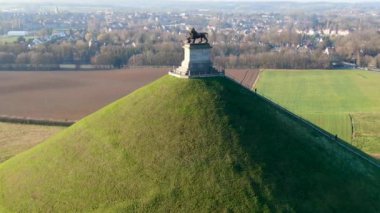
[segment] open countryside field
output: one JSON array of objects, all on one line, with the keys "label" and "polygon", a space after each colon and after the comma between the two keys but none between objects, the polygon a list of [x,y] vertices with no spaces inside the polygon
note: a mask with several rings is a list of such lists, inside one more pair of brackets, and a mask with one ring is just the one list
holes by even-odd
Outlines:
[{"label": "open countryside field", "polygon": [[124,96],[154,80],[166,74],[169,68],[161,68],[143,67],[112,71],[98,71],[48,72],[11,72],[0,72],[0,115],[44,119],[67,120],[77,120]]},{"label": "open countryside field", "polygon": [[37,125],[16,124],[4,123],[0,122],[0,163],[19,153],[20,153],[36,145],[52,135],[64,129],[64,127],[41,126]]},{"label": "open countryside field", "polygon": [[380,159],[380,73],[364,71],[350,71],[346,70],[342,71],[338,70],[333,71],[325,70],[265,70],[260,76],[257,86],[258,92],[299,115],[309,120],[333,134],[336,134],[343,139],[373,156]]}]

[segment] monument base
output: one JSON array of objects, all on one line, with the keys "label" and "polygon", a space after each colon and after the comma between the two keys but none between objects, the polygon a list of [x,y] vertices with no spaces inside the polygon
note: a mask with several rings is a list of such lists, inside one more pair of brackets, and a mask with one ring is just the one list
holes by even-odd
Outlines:
[{"label": "monument base", "polygon": [[172,71],[169,71],[168,74],[175,77],[180,78],[186,79],[193,78],[200,78],[213,77],[224,76],[224,73],[220,72],[213,74],[207,74],[193,75],[189,76],[191,75],[184,75],[176,73]]},{"label": "monument base", "polygon": [[169,72],[170,75],[181,78],[192,78],[207,77],[224,76],[224,72],[221,72],[214,68],[211,61],[211,46],[207,43],[201,43],[199,44],[186,44],[183,46],[184,50],[184,59],[181,64],[181,66]]}]

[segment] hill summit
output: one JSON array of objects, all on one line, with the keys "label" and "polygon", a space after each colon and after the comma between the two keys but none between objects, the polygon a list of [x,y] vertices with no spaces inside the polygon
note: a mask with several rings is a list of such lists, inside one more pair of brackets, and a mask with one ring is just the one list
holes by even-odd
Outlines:
[{"label": "hill summit", "polygon": [[380,171],[372,166],[341,149],[337,145],[313,130],[306,127],[279,111],[239,85],[223,77],[186,80],[166,76],[98,111],[32,149],[14,157],[0,165],[0,211],[19,212],[117,211],[192,212],[225,212],[229,211],[246,212],[282,211],[317,212],[380,212]]}]

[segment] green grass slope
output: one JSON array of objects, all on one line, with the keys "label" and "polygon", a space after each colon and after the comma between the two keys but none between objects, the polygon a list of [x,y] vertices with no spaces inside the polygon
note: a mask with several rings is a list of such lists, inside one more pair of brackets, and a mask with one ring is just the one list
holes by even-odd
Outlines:
[{"label": "green grass slope", "polygon": [[[267,70],[262,72],[257,86],[259,93],[273,100],[283,106],[320,126],[333,134],[338,134],[339,136],[353,145],[374,156],[380,156],[380,73],[367,71],[329,70]],[[371,127],[364,129],[362,127]]]},{"label": "green grass slope", "polygon": [[303,126],[267,104],[240,86],[224,78],[219,78],[184,80],[166,76],[98,111],[39,145],[0,164],[0,210],[14,212],[71,212],[75,211],[122,212],[134,211],[141,212],[243,212],[288,211],[311,212],[380,212],[380,171],[344,151],[317,133]]}]

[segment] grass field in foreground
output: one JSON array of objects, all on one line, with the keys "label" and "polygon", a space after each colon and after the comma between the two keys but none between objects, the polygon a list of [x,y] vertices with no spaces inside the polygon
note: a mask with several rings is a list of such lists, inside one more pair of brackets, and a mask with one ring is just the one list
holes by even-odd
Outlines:
[{"label": "grass field in foreground", "polygon": [[52,135],[64,129],[64,127],[38,126],[40,125],[13,124],[0,122],[0,163],[19,153],[20,153],[32,147],[41,142]]},{"label": "grass field in foreground", "polygon": [[261,75],[257,87],[259,93],[273,100],[281,105],[320,126],[333,134],[337,134],[340,137],[366,152],[378,158],[380,153],[380,73],[364,71],[318,70],[265,70]]}]

